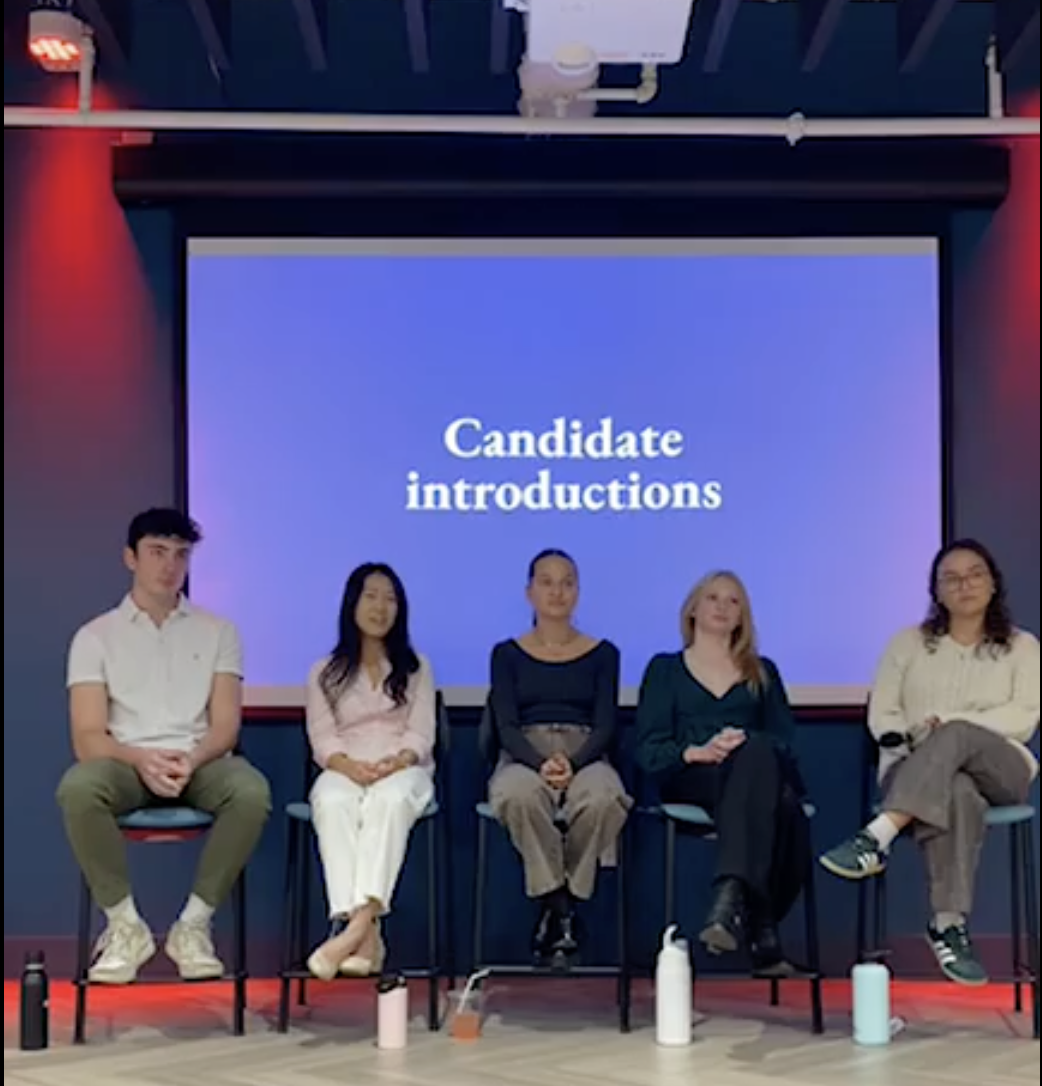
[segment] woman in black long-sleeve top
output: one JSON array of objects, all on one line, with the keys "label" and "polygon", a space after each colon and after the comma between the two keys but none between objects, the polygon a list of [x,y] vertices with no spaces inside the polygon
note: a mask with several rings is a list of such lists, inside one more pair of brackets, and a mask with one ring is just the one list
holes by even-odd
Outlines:
[{"label": "woman in black long-sleeve top", "polygon": [[638,757],[643,768],[656,779],[662,802],[702,806],[714,817],[720,842],[715,901],[700,937],[711,953],[724,954],[748,946],[756,969],[786,971],[777,926],[793,906],[805,882],[811,859],[808,827],[802,804],[804,791],[793,752],[794,720],[779,671],[773,662],[758,655],[748,596],[738,577],[725,572],[707,577],[691,592],[681,611],[684,651],[654,657],[643,678],[638,711]]},{"label": "woman in black long-sleeve top", "polygon": [[577,568],[571,558],[556,550],[537,555],[529,571],[528,597],[536,613],[533,628],[522,637],[502,642],[492,652],[490,702],[503,755],[490,783],[490,804],[523,859],[527,893],[543,905],[532,948],[538,958],[556,958],[563,964],[579,949],[573,905],[592,896],[598,867],[615,865],[617,838],[627,819],[630,802],[608,755],[617,735],[619,650],[608,640],[596,640],[576,630],[571,621],[578,598]]}]

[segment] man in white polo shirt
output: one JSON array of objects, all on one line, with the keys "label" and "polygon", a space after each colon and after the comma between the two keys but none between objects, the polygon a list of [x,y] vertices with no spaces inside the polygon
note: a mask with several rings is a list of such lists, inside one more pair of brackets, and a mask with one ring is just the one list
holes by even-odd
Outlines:
[{"label": "man in white polo shirt", "polygon": [[215,952],[211,934],[212,917],[254,851],[272,806],[267,780],[243,758],[234,754],[241,725],[242,650],[235,626],[189,603],[183,593],[191,552],[201,537],[198,527],[185,515],[173,509],[152,509],[137,516],[129,527],[125,556],[133,586],[120,605],[83,626],[72,640],[68,664],[72,742],[77,761],[62,779],[57,795],[73,852],[108,923],[97,948],[89,979],[98,983],[127,984],[156,952],[154,937],[136,909],[129,881],[125,843],[116,821],[119,815],[147,806],[181,803],[214,814],[191,896],[167,937],[165,950],[185,980],[217,979],[225,970]]}]

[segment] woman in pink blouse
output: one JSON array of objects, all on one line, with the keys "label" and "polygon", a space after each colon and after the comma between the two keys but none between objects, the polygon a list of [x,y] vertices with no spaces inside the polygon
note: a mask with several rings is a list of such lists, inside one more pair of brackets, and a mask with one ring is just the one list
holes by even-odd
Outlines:
[{"label": "woman in pink blouse", "polygon": [[388,912],[412,828],[433,798],[433,753],[436,731],[435,691],[430,666],[412,648],[409,637],[407,600],[401,580],[388,565],[369,563],[354,570],[346,583],[340,613],[338,642],[331,655],[315,664],[308,678],[307,726],[314,757],[322,771],[311,793],[312,815],[322,861],[332,926],[328,937],[310,956],[307,967],[319,979],[330,980],[338,973],[363,977],[383,969],[384,950],[378,920]]}]

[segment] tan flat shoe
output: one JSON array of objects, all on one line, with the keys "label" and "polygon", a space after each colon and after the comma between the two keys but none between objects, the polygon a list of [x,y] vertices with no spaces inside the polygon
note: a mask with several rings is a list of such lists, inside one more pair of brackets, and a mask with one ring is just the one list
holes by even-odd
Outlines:
[{"label": "tan flat shoe", "polygon": [[375,956],[371,958],[361,955],[350,955],[341,965],[339,971],[342,976],[349,977],[367,977],[378,975],[382,972],[386,959],[386,948],[381,931],[379,921],[375,921],[375,939],[376,947]]},{"label": "tan flat shoe", "polygon": [[324,955],[321,947],[314,951],[308,959],[306,964],[309,971],[315,978],[324,981],[331,981],[336,977],[339,965]]}]

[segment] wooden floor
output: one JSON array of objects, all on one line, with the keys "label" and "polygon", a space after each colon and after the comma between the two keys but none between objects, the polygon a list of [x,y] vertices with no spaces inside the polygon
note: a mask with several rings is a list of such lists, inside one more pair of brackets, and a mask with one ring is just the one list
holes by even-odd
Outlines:
[{"label": "wooden floor", "polygon": [[[762,986],[728,983],[700,985],[696,1042],[684,1051],[659,1050],[654,1043],[650,991],[639,988],[633,1032],[623,1037],[613,1026],[612,989],[597,982],[503,981],[490,988],[490,1013],[484,1037],[473,1045],[455,1042],[444,1034],[429,1034],[418,1016],[407,1051],[381,1054],[372,1043],[373,995],[368,986],[338,985],[316,989],[312,1009],[297,1011],[291,1033],[281,1037],[272,1028],[276,987],[263,981],[251,984],[251,1011],[246,1038],[228,1036],[230,994],[223,986],[157,987],[92,992],[89,1044],[78,1048],[69,1044],[71,1000],[67,983],[57,986],[54,999],[52,1048],[38,1055],[18,1051],[18,993],[15,985],[5,984],[4,1086],[431,1086],[1026,1086],[1039,1082],[1039,1045],[1030,1039],[1029,1022],[1009,1014],[1011,998],[1005,989],[966,994],[944,985],[900,985],[894,1011],[908,1023],[905,1033],[888,1050],[858,1050],[850,1042],[846,986],[828,988],[829,1029],[825,1038],[810,1037],[802,994],[795,988],[776,1011],[764,1006]],[[416,990],[415,1011],[422,1015],[422,991]]]}]

